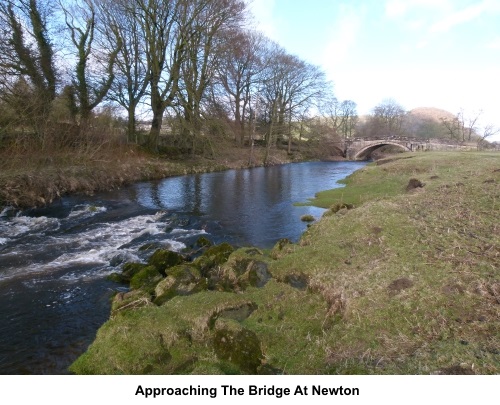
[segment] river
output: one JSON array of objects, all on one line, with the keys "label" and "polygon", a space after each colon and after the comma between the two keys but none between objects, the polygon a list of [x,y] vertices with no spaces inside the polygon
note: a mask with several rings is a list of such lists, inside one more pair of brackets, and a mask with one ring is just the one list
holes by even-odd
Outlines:
[{"label": "river", "polygon": [[181,251],[193,244],[201,234],[216,243],[225,241],[238,246],[272,247],[277,240],[285,237],[297,242],[307,225],[299,219],[305,213],[319,218],[324,210],[313,207],[297,207],[292,203],[305,201],[319,191],[340,186],[337,182],[363,166],[364,162],[307,162],[279,166],[174,177],[159,181],[139,183],[120,190],[100,193],[93,196],[68,196],[45,208],[19,211],[7,208],[0,213],[0,374],[65,374],[69,365],[81,354],[92,341],[98,328],[108,319],[111,295],[126,288],[106,279],[109,274],[120,271],[121,264],[128,261],[145,261],[153,250],[139,250],[146,245]]}]

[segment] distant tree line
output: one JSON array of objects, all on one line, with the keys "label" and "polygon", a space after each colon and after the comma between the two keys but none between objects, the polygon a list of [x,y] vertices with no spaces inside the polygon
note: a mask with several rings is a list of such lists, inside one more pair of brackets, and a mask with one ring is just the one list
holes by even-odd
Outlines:
[{"label": "distant tree line", "polygon": [[356,136],[366,138],[406,137],[411,138],[432,139],[458,143],[473,142],[486,146],[486,139],[500,131],[492,125],[486,125],[480,128],[478,124],[482,112],[466,113],[462,108],[454,117],[451,113],[444,116],[429,116],[407,111],[396,101],[392,99],[387,99],[375,106],[371,114],[358,121],[356,129]]}]

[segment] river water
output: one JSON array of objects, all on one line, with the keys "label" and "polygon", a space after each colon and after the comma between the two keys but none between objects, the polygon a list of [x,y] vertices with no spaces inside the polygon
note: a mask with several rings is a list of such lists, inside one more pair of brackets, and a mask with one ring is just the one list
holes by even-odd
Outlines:
[{"label": "river water", "polygon": [[305,201],[319,191],[341,186],[336,182],[366,164],[361,162],[309,162],[279,166],[175,177],[159,181],[139,183],[120,190],[88,196],[67,197],[45,208],[19,212],[6,208],[0,214],[0,374],[65,374],[69,365],[81,354],[92,341],[98,328],[108,319],[112,293],[126,288],[106,279],[109,274],[119,271],[125,261],[145,261],[153,250],[139,250],[146,244],[178,251],[190,246],[202,235],[217,243],[225,241],[238,246],[272,247],[277,240],[285,237],[297,242],[307,225],[299,219],[304,213],[320,218],[323,210],[315,207],[297,207],[292,203]]}]

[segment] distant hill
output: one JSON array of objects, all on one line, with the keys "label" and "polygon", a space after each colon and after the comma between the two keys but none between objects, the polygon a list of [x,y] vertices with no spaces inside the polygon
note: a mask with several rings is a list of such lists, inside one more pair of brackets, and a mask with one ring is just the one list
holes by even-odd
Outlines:
[{"label": "distant hill", "polygon": [[449,120],[455,118],[455,115],[445,110],[437,108],[431,107],[419,107],[409,111],[409,114],[417,118],[432,120],[439,122],[443,119],[447,119]]}]

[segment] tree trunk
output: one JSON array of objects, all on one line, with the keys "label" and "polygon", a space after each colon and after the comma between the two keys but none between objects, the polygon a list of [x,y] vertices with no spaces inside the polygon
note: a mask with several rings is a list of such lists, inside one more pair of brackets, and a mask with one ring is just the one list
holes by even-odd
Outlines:
[{"label": "tree trunk", "polygon": [[153,111],[153,118],[147,143],[147,148],[153,152],[158,153],[158,143],[162,124],[163,114],[163,110],[157,110],[157,109]]},{"label": "tree trunk", "polygon": [[136,130],[135,105],[129,105],[128,112],[127,133],[127,138],[128,142],[133,142],[137,144],[138,140]]}]

